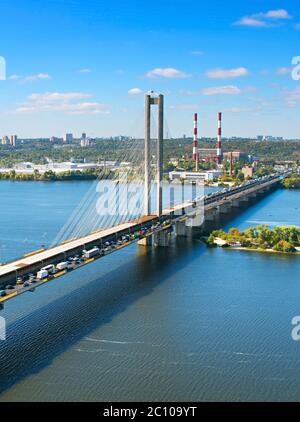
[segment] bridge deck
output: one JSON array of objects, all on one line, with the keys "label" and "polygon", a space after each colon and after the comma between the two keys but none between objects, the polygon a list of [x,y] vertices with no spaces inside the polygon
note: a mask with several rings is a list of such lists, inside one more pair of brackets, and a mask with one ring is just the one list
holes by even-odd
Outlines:
[{"label": "bridge deck", "polygon": [[55,256],[60,255],[89,243],[98,241],[111,235],[117,234],[126,230],[135,228],[141,224],[148,222],[156,218],[156,216],[145,216],[131,222],[125,223],[106,229],[98,231],[84,237],[68,241],[64,243],[42,251],[37,251],[37,253],[33,253],[16,260],[0,266],[0,277],[25,267],[29,267],[44,261],[46,261]]},{"label": "bridge deck", "polygon": [[[15,277],[19,274],[28,273],[41,267],[41,264],[59,262],[58,259],[65,259],[72,254],[80,252],[84,246],[90,247],[94,243],[99,245],[99,241],[112,236],[116,236],[116,238],[124,233],[129,231],[133,232],[138,230],[140,225],[158,221],[157,215],[150,215],[128,222],[123,223],[113,227],[97,231],[81,238],[72,239],[61,244],[48,249],[34,252],[26,255],[21,258],[0,266],[0,279],[4,281],[9,278]],[[224,194],[212,199],[198,198],[195,201],[189,200],[170,209],[165,209],[162,215],[166,218],[172,213],[172,220],[174,221],[191,217],[194,215],[199,204],[204,203],[204,211],[207,212],[224,204],[252,193],[263,189],[279,181],[279,178],[275,177],[270,180],[260,182],[251,186],[245,186]],[[180,212],[184,209],[184,213]]]}]

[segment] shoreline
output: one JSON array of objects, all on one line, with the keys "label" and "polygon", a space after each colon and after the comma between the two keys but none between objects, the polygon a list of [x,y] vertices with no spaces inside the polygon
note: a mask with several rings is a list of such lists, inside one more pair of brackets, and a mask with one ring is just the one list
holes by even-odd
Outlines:
[{"label": "shoreline", "polygon": [[221,249],[228,250],[234,250],[250,252],[255,252],[264,253],[275,254],[294,255],[300,255],[300,251],[290,252],[278,251],[271,249],[253,248],[246,247],[242,247],[226,246],[228,247],[224,247]]}]

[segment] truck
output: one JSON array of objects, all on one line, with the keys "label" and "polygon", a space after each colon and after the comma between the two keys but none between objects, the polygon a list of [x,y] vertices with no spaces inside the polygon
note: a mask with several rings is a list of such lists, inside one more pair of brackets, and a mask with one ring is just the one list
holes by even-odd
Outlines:
[{"label": "truck", "polygon": [[89,250],[85,250],[83,253],[83,257],[87,259],[91,258],[95,256],[99,255],[100,251],[101,250],[97,247],[95,247]]},{"label": "truck", "polygon": [[37,275],[37,279],[41,280],[47,278],[48,276],[48,271],[44,269],[40,269],[42,270],[38,271]]},{"label": "truck", "polygon": [[68,266],[68,262],[61,262],[57,264],[56,267],[58,270],[63,270],[67,268]]},{"label": "truck", "polygon": [[55,266],[56,265],[50,264],[42,268],[40,269],[43,270],[44,270],[51,274],[55,273]]}]

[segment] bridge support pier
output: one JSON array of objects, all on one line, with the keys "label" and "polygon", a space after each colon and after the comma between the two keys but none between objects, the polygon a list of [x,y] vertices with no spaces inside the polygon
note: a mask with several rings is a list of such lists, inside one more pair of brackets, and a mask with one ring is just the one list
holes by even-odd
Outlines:
[{"label": "bridge support pier", "polygon": [[138,241],[138,245],[145,246],[152,246],[152,236],[148,236]]},{"label": "bridge support pier", "polygon": [[169,238],[170,234],[168,230],[163,230],[154,234],[154,245],[160,247],[165,247],[169,246]]},{"label": "bridge support pier", "polygon": [[230,205],[231,204],[222,204],[224,205],[220,205],[218,208],[219,215],[220,214],[227,214],[229,213],[231,208]]},{"label": "bridge support pier", "polygon": [[249,197],[245,195],[246,196],[241,196],[239,199],[239,201],[240,203],[247,202],[245,203],[249,202]]},{"label": "bridge support pier", "polygon": [[205,222],[207,221],[211,222],[216,220],[217,218],[218,213],[217,212],[215,209],[211,209],[211,210],[205,212]]},{"label": "bridge support pier", "polygon": [[179,236],[183,237],[187,237],[188,233],[188,230],[184,221],[182,222],[176,222],[175,231],[176,229],[176,235]]},{"label": "bridge support pier", "polygon": [[231,207],[235,208],[239,208],[240,204],[239,200],[232,200],[231,203]]}]

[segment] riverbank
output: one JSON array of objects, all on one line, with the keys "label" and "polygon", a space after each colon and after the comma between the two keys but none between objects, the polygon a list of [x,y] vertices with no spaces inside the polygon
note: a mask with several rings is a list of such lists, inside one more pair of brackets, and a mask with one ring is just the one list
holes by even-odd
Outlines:
[{"label": "riverbank", "polygon": [[229,251],[235,250],[239,251],[252,252],[264,253],[271,254],[275,254],[296,255],[300,255],[300,251],[291,252],[277,251],[273,249],[267,249],[255,248],[234,246],[229,246],[223,249],[227,250],[231,250]]},{"label": "riverbank", "polygon": [[248,228],[242,232],[237,228],[231,228],[227,233],[223,230],[216,230],[211,233],[206,242],[208,246],[217,246],[240,250],[251,250],[279,253],[289,253],[296,254],[300,253],[300,228],[294,227],[278,227],[270,228],[269,226],[261,224],[257,226]]},{"label": "riverbank", "polygon": [[300,189],[300,175],[298,174],[293,174],[289,177],[285,178],[282,182],[282,186],[287,189]]}]

